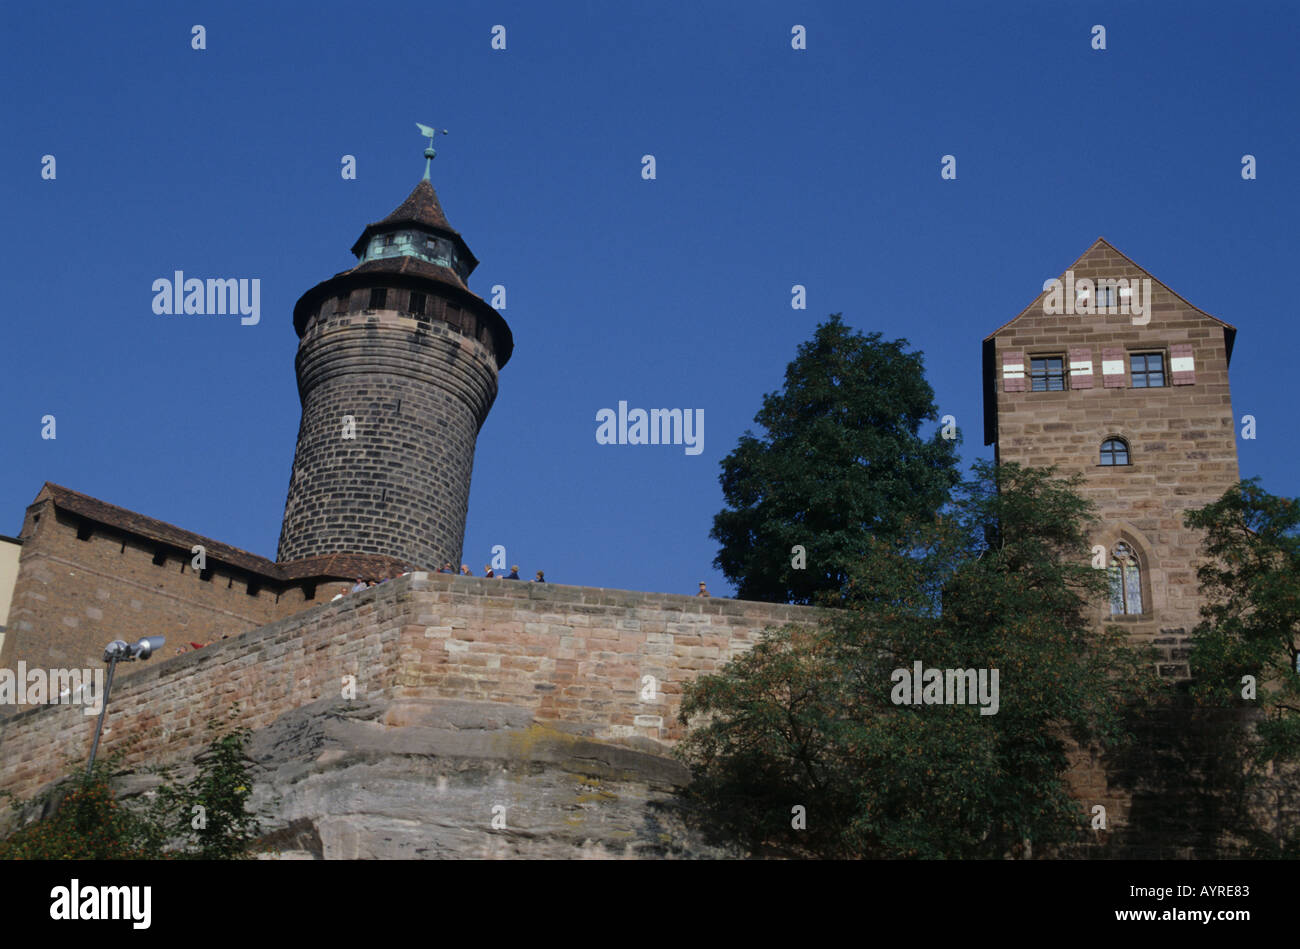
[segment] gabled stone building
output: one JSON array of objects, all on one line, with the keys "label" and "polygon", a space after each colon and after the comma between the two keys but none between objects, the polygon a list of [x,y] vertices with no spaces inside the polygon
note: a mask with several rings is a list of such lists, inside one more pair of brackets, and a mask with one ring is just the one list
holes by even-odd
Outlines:
[{"label": "gabled stone building", "polygon": [[1093,540],[1094,557],[1102,557],[1111,579],[1111,601],[1097,619],[1129,626],[1135,640],[1156,643],[1164,676],[1186,676],[1189,633],[1199,620],[1200,600],[1195,570],[1201,559],[1201,534],[1183,526],[1183,513],[1218,499],[1239,477],[1228,371],[1236,329],[1186,301],[1100,237],[1057,281],[1050,281],[1036,300],[983,341],[985,443],[994,445],[996,462],[1057,467],[1061,475],[1083,474],[1083,495],[1095,503],[1100,522]]}]

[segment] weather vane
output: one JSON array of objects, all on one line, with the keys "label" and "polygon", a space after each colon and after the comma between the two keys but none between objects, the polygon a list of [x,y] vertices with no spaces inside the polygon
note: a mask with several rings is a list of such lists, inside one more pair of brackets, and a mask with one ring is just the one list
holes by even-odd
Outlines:
[{"label": "weather vane", "polygon": [[444,135],[448,134],[448,130],[444,129],[440,130],[417,122],[416,124],[421,134],[429,138],[429,145],[424,151],[424,155],[426,159],[426,167],[424,175],[425,180],[430,179],[430,169],[431,161],[436,155],[436,151],[433,146],[434,136],[440,133]]}]

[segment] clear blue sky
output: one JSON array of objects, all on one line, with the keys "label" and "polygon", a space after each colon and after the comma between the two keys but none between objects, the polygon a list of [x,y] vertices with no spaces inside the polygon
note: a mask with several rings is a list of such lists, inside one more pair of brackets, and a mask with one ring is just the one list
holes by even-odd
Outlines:
[{"label": "clear blue sky", "polygon": [[[478,442],[464,558],[478,571],[497,543],[524,569],[563,582],[690,594],[700,578],[728,596],[708,533],[722,502],[719,466],[816,323],[838,310],[854,328],[908,339],[921,350],[942,411],[959,419],[967,461],[989,456],[981,441],[980,343],[1101,235],[1194,304],[1240,328],[1232,369],[1235,414],[1257,417],[1258,439],[1239,442],[1241,470],[1277,494],[1298,495],[1294,412],[1300,331],[1290,288],[1296,269],[1300,159],[1296,115],[1300,6],[1290,3],[1033,3],[423,3],[9,4],[0,48],[5,292],[0,427],[0,533],[17,533],[23,510],[46,479],[274,558],[299,419],[291,307],[304,290],[354,262],[347,250],[363,228],[400,204],[424,170],[416,120],[448,128],[432,177],[448,216],[482,262],[469,284],[481,295],[503,283],[517,346]],[[191,276],[260,277],[262,321],[153,315],[151,282],[180,268]],[[595,444],[595,413],[624,399],[632,406],[704,409],[705,451]],[[941,155],[957,156],[957,181],[940,180]],[[790,287],[808,286],[808,310],[791,310]],[[658,180],[641,180],[641,155],[656,156]],[[340,178],[342,155],[357,156],[358,180]],[[1240,160],[1255,154],[1259,180],[1242,181]],[[42,415],[57,416],[57,440],[40,439]],[[807,51],[791,50],[792,25],[807,27]],[[1107,50],[1090,49],[1092,25],[1107,27]],[[42,155],[57,157],[57,180],[40,179]],[[506,26],[507,50],[489,48],[493,25]],[[206,51],[190,49],[194,23],[206,26]]]}]

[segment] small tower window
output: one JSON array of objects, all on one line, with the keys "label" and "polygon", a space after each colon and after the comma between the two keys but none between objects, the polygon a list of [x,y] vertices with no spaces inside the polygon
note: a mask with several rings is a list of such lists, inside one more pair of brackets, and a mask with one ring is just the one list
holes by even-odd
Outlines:
[{"label": "small tower window", "polygon": [[425,293],[412,291],[409,299],[408,310],[411,314],[420,315],[424,315],[425,311]]},{"label": "small tower window", "polygon": [[393,234],[383,235],[381,247],[389,247],[394,245],[397,237]]},{"label": "small tower window", "polygon": [[1127,543],[1120,542],[1113,549],[1109,566],[1110,596],[1111,615],[1136,615],[1143,613],[1143,606],[1140,569],[1137,558]]},{"label": "small tower window", "polygon": [[1100,465],[1105,466],[1124,466],[1129,465],[1129,450],[1127,442],[1120,438],[1113,438],[1105,440],[1102,444],[1100,455]]},{"label": "small tower window", "polygon": [[1165,379],[1163,353],[1135,353],[1130,356],[1131,362],[1132,388],[1152,387],[1165,387]]},{"label": "small tower window", "polygon": [[1048,356],[1031,358],[1031,369],[1032,391],[1061,391],[1065,389],[1064,378],[1064,358],[1060,356]]},{"label": "small tower window", "polygon": [[370,294],[369,309],[381,309],[385,308],[386,302],[386,289],[382,288],[372,288]]}]

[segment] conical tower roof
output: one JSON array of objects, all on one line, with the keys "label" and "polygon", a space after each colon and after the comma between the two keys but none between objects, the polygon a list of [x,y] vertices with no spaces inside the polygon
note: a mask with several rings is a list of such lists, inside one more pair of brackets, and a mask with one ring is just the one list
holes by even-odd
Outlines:
[{"label": "conical tower roof", "polygon": [[461,250],[462,254],[471,264],[471,271],[477,263],[461,235],[449,223],[429,179],[421,179],[403,202],[386,217],[367,226],[352,248],[352,254],[361,257],[370,240],[377,234],[414,227],[452,239]]},{"label": "conical tower roof", "polygon": [[404,202],[376,226],[396,225],[416,223],[455,233],[448,223],[433,186],[428,179],[421,179]]}]

